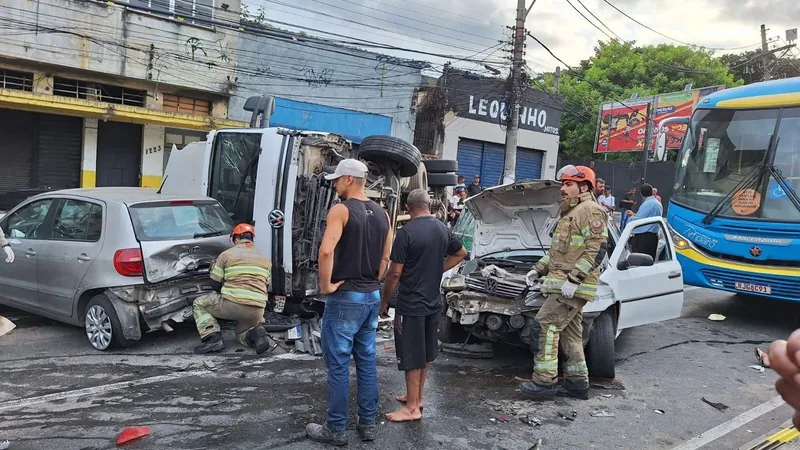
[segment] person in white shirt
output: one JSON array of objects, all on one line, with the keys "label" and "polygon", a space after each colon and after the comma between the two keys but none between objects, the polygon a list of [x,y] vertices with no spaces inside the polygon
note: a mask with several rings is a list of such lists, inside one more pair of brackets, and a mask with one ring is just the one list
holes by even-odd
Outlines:
[{"label": "person in white shirt", "polygon": [[448,216],[451,226],[454,226],[456,222],[460,216],[461,212],[464,208],[464,202],[467,197],[467,193],[465,188],[461,187],[456,187],[454,190],[454,194],[449,200]]},{"label": "person in white shirt", "polygon": [[616,206],[615,201],[615,197],[611,193],[611,187],[606,186],[603,195],[598,196],[598,203],[605,209],[607,213],[611,213],[615,210]]}]

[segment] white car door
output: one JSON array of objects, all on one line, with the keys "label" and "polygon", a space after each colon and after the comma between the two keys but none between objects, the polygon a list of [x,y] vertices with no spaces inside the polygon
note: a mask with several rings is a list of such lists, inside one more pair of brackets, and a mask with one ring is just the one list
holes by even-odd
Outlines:
[{"label": "white car door", "polygon": [[[665,220],[661,217],[651,217],[630,222],[622,233],[609,262],[609,266],[601,276],[601,280],[610,286],[616,300],[620,302],[620,314],[618,324],[618,330],[679,317],[682,309],[684,299],[682,269],[675,256],[674,247]],[[643,227],[651,231],[654,227],[665,236],[666,242],[663,252],[657,255],[658,259],[650,265],[631,265],[627,267],[631,251],[630,240],[634,230],[642,231]],[[635,261],[638,257],[634,256],[630,261]]]}]

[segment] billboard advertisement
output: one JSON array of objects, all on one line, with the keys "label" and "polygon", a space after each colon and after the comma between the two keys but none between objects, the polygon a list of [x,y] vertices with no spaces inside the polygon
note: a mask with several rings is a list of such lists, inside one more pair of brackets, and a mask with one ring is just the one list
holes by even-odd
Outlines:
[{"label": "billboard advertisement", "polygon": [[[642,151],[645,146],[646,127],[648,123],[654,128],[648,148],[654,149],[657,136],[655,132],[659,127],[659,123],[665,119],[675,117],[690,117],[694,106],[704,97],[725,87],[724,85],[709,87],[636,99],[623,102],[612,102],[601,105],[595,153],[630,152]],[[680,148],[687,126],[680,124],[672,124],[666,129],[666,149],[676,149]],[[650,121],[646,120],[647,104],[651,104]]]}]

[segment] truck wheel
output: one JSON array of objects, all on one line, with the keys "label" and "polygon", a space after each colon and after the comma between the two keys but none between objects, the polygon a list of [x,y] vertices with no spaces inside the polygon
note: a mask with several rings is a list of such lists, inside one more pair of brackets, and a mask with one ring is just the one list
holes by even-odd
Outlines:
[{"label": "truck wheel", "polygon": [[609,311],[605,311],[595,319],[588,345],[585,351],[586,360],[590,377],[610,379],[615,379],[615,340],[614,319]]},{"label": "truck wheel", "polygon": [[105,351],[110,348],[115,347],[126,348],[134,345],[136,341],[125,338],[122,332],[119,319],[115,309],[105,295],[101,294],[91,299],[88,303],[85,310],[84,323],[86,334],[90,344],[96,349],[101,351]]},{"label": "truck wheel", "polygon": [[424,160],[423,163],[429,173],[443,173],[458,172],[458,160],[431,159],[432,160]]},{"label": "truck wheel", "polygon": [[454,173],[428,173],[428,185],[431,187],[448,187],[456,185],[458,176]]},{"label": "truck wheel", "polygon": [[389,136],[373,135],[363,139],[359,147],[359,151],[358,155],[365,160],[379,164],[388,164],[396,168],[398,177],[410,177],[416,174],[421,161],[421,153],[416,147],[401,139]]},{"label": "truck wheel", "polygon": [[462,325],[454,322],[446,314],[448,308],[446,305],[443,310],[439,328],[438,337],[439,341],[446,344],[463,343],[467,337],[466,331]]}]

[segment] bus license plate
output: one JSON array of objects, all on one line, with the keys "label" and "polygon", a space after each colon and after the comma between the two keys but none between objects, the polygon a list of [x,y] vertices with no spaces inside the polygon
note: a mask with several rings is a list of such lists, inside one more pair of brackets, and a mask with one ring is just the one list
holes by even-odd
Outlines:
[{"label": "bus license plate", "polygon": [[771,287],[769,286],[760,285],[748,283],[744,283],[736,282],[735,287],[737,290],[750,292],[764,294],[771,294]]}]

